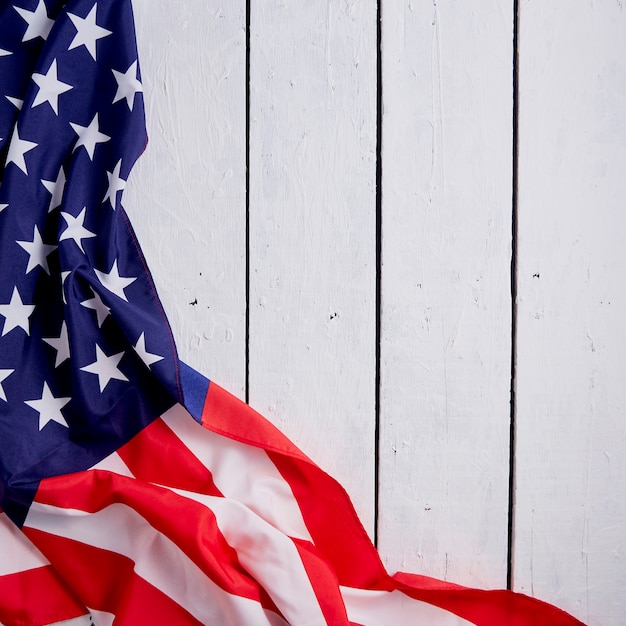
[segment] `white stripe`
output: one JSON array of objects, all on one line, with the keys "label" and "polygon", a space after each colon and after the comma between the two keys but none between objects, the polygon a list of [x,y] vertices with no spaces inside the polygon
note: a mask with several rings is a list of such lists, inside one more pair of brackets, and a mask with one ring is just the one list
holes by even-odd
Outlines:
[{"label": "white stripe", "polygon": [[115,615],[111,613],[92,609],[88,607],[91,614],[93,618],[93,626],[112,626],[114,621]]},{"label": "white stripe", "polygon": [[472,626],[474,624],[442,608],[411,598],[400,591],[378,591],[364,590],[346,587],[340,587],[348,615],[349,620],[356,622],[364,626],[404,626],[411,624],[446,626]]},{"label": "white stripe", "polygon": [[311,537],[306,527],[300,510],[288,484],[262,449],[244,444],[216,434],[199,425],[181,405],[176,405],[161,417],[187,447],[212,473],[215,484],[226,497],[234,499],[242,503],[267,522],[290,537],[311,541]]},{"label": "white stripe", "polygon": [[235,501],[181,490],[173,490],[178,494],[202,504],[214,513],[219,528],[229,545],[236,550],[240,563],[267,591],[278,608],[290,624],[327,624],[299,554],[291,539],[258,516],[240,503]]},{"label": "white stripe", "polygon": [[122,504],[114,504],[94,514],[74,509],[65,509],[34,502],[29,510],[25,526],[84,543],[124,555],[135,562],[134,571],[141,577],[181,606],[204,624],[240,625],[245,624],[277,624],[258,602],[225,592],[207,576],[169,539],[157,531],[135,511]]},{"label": "white stripe", "polygon": [[0,512],[0,576],[11,574],[48,565],[49,563],[43,555],[37,549],[22,533],[3,512]]},{"label": "white stripe", "polygon": [[[217,497],[208,496],[178,489],[170,489],[183,497],[188,498],[209,508],[215,515],[218,526],[231,547],[237,551],[239,560],[244,567],[268,592],[283,614],[293,623],[305,623],[304,615],[313,615],[316,623],[325,623],[324,619],[297,550],[290,539],[243,505],[235,501]],[[118,454],[114,453],[91,469],[104,469],[133,478],[131,471]],[[309,602],[303,602],[302,593],[305,588],[309,596]],[[250,543],[250,537],[255,537],[255,543]],[[187,412],[186,419],[193,419]]]},{"label": "white stripe", "polygon": [[89,469],[92,470],[104,470],[127,477],[134,477],[130,470],[116,451]]}]

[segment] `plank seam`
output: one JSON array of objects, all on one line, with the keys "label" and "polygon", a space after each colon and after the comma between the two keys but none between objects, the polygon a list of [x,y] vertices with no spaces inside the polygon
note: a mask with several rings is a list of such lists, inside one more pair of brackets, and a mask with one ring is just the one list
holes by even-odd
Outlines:
[{"label": "plank seam", "polygon": [[380,455],[380,425],[381,347],[382,299],[382,119],[383,115],[382,86],[382,19],[381,0],[377,1],[376,29],[376,134],[376,186],[375,209],[376,267],[375,306],[376,310],[375,331],[375,418],[374,447],[375,451],[374,466],[374,544],[378,547],[379,509]]},{"label": "plank seam", "polygon": [[513,64],[512,68],[513,90],[512,123],[512,199],[511,264],[510,274],[511,288],[511,338],[510,393],[509,461],[507,557],[507,589],[512,589],[513,581],[513,574],[515,517],[515,477],[516,465],[515,461],[516,427],[516,391],[517,373],[516,369],[517,351],[517,318],[518,310],[517,306],[518,286],[518,209],[519,143],[518,131],[519,125],[519,0],[513,0]]},{"label": "plank seam", "polygon": [[250,109],[250,0],[246,0],[245,13],[245,56],[245,106],[246,110],[245,131],[245,357],[244,401],[249,404],[250,382],[250,263],[251,252],[250,247]]}]

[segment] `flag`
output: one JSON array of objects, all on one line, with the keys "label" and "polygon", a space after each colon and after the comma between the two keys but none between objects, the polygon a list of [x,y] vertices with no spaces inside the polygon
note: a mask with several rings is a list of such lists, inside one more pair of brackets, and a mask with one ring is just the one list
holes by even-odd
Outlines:
[{"label": "flag", "polygon": [[141,250],[120,200],[130,171],[146,144],[142,89],[130,0],[0,0],[0,262],[0,623],[38,625],[88,616],[94,625],[357,625],[394,624],[467,625],[574,625],[580,622],[551,606],[513,592],[473,590],[412,574],[388,575],[343,489],[264,418],[178,359],[172,334]]}]

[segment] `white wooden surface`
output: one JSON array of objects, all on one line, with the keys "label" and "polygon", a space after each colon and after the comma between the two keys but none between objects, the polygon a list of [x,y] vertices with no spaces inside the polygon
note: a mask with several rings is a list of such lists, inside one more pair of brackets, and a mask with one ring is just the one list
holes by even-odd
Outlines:
[{"label": "white wooden surface", "polygon": [[505,587],[507,547],[511,308],[510,281],[512,154],[511,116],[512,10],[497,0],[469,3],[411,3],[389,0],[383,3],[383,166],[382,283],[380,548],[390,570],[418,570],[435,577],[469,581],[478,586]]},{"label": "white wooden surface", "polygon": [[372,534],[374,522],[374,465],[375,289],[376,8],[374,3],[312,2],[297,3],[267,0],[251,5],[250,106],[250,404],[273,421],[305,450],[315,450],[318,463],[328,468],[353,495],[361,519]]},{"label": "white wooden surface", "polygon": [[[174,329],[182,359],[243,398],[248,370],[250,402],[347,487],[370,534],[377,506],[380,553],[391,570],[399,567],[477,586],[505,586],[509,453],[509,401],[512,303],[509,290],[511,245],[513,1],[437,2],[383,1],[383,124],[380,445],[378,500],[375,482],[376,272],[376,3],[371,0],[250,2],[250,246],[246,248],[246,56],[245,1],[193,0],[162,3],[134,0],[151,141],[126,188],[125,200]],[[520,1],[520,125],[516,479],[513,587],[561,606],[590,624],[609,626],[626,622],[624,407],[624,280],[626,261],[623,242],[626,152],[626,20],[619,1],[548,2]],[[246,294],[249,289],[249,360],[246,364]],[[250,282],[246,286],[246,256],[250,264]]]},{"label": "white wooden surface", "polygon": [[133,2],[144,91],[149,139],[148,147],[131,174],[124,200],[173,328],[181,359],[212,378],[218,373],[222,386],[242,397],[245,389],[245,312],[246,308],[245,261],[246,255],[245,232],[245,91],[245,2],[232,0],[226,3],[191,0],[157,3],[141,0]]},{"label": "white wooden surface", "polygon": [[578,2],[568,3],[522,3],[520,43],[520,217],[517,472],[514,586],[522,591],[551,599],[592,625],[626,624],[626,422],[623,415],[626,408],[626,335],[624,331],[626,259],[625,234],[626,162],[626,15],[618,2]]}]

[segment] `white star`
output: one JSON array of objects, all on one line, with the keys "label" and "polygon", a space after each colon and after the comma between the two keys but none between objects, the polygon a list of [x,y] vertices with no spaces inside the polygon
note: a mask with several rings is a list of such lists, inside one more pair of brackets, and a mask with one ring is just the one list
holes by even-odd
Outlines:
[{"label": "white star", "polygon": [[98,327],[101,328],[106,318],[110,313],[110,308],[106,306],[100,297],[96,292],[92,292],[93,294],[93,298],[89,300],[82,301],[80,304],[86,308],[92,309],[96,312],[97,318]]},{"label": "white star", "polygon": [[4,97],[20,111],[23,105],[23,100],[13,97],[7,95],[7,96]]},{"label": "white star", "polygon": [[[10,205],[8,203],[0,203],[0,213]],[[0,186],[1,188],[1,184]]]},{"label": "white star", "polygon": [[38,144],[30,141],[24,140],[19,137],[17,125],[16,125],[9,147],[6,163],[6,165],[12,162],[26,174],[28,175],[28,173],[24,155],[31,150],[35,148]]},{"label": "white star", "polygon": [[30,256],[27,267],[25,274],[27,274],[38,266],[41,266],[49,276],[50,272],[48,265],[47,256],[57,249],[57,245],[52,245],[44,244],[38,229],[35,225],[33,240],[31,241],[16,241]]},{"label": "white star", "polygon": [[137,78],[137,59],[130,66],[125,73],[124,73],[111,69],[118,84],[117,90],[113,102],[114,103],[125,98],[127,102],[128,108],[132,111],[134,103],[134,97],[136,93],[143,91],[142,84]]},{"label": "white star", "polygon": [[71,398],[67,397],[61,398],[55,398],[46,383],[44,382],[42,394],[41,398],[23,402],[39,413],[39,430],[41,431],[46,424],[50,421],[54,421],[63,426],[69,428],[67,422],[62,414],[61,409],[70,402]]},{"label": "white star", "polygon": [[96,374],[98,377],[100,392],[103,392],[105,388],[112,378],[122,381],[128,381],[128,378],[116,367],[124,355],[124,352],[109,356],[104,353],[96,343],[96,361],[79,369],[83,371]]},{"label": "white star", "polygon": [[86,211],[86,206],[76,218],[69,213],[61,212],[61,215],[67,223],[68,227],[60,236],[59,241],[70,239],[73,239],[84,255],[85,252],[82,245],[82,239],[90,238],[96,236],[96,234],[84,228],[84,222]]},{"label": "white star", "polygon": [[136,352],[143,362],[149,367],[150,365],[163,359],[163,357],[159,355],[148,352],[145,345],[145,339],[143,331],[134,347]]},{"label": "white star", "polygon": [[113,209],[115,210],[116,199],[118,191],[123,191],[125,187],[126,181],[120,178],[121,160],[120,159],[111,173],[107,171],[108,183],[108,189],[104,198],[103,202],[109,201]]},{"label": "white star", "polygon": [[2,385],[2,382],[10,375],[16,370],[12,369],[0,369],[0,398],[6,402],[7,400],[6,394]]},{"label": "white star", "polygon": [[72,89],[73,86],[58,80],[57,75],[57,61],[54,59],[48,71],[45,75],[36,73],[33,74],[33,79],[39,88],[38,92],[33,102],[32,107],[33,108],[48,101],[53,111],[58,115],[58,99],[60,95]]},{"label": "white star", "polygon": [[117,265],[117,260],[115,260],[109,273],[105,273],[98,270],[95,270],[96,275],[104,287],[115,294],[119,297],[128,302],[124,290],[127,287],[136,280],[136,277],[120,277]]},{"label": "white star", "polygon": [[12,52],[7,50],[1,49],[0,47],[0,57],[3,56],[7,56],[12,54]]},{"label": "white star", "polygon": [[64,285],[68,275],[72,272],[70,271],[62,271],[61,274],[61,283],[62,299],[64,304],[67,304],[65,293]]},{"label": "white star", "polygon": [[112,138],[104,134],[99,131],[98,113],[97,112],[89,126],[84,127],[75,123],[70,123],[73,129],[78,134],[78,139],[74,147],[74,152],[81,146],[83,146],[89,155],[90,160],[93,160],[96,144],[105,142],[110,140]]},{"label": "white star", "polygon": [[38,36],[46,40],[51,29],[54,23],[53,19],[49,19],[44,1],[40,0],[34,12],[18,7],[13,7],[26,22],[29,25],[21,41],[24,42],[34,39]]},{"label": "white star", "polygon": [[61,166],[56,181],[41,180],[41,182],[44,186],[51,194],[51,198],[48,211],[49,212],[61,205],[63,195],[66,182],[66,177],[63,169]]},{"label": "white star", "polygon": [[8,304],[0,304],[0,315],[5,316],[5,321],[1,337],[4,336],[14,328],[20,327],[25,331],[27,335],[30,335],[29,322],[29,318],[35,309],[35,305],[27,305],[23,303],[17,287],[14,287],[11,299]]},{"label": "white star", "polygon": [[68,17],[72,20],[77,32],[68,49],[71,50],[80,46],[84,45],[94,60],[96,60],[96,41],[113,33],[111,31],[96,25],[96,18],[97,4],[96,2],[85,19],[74,14],[68,13]]},{"label": "white star", "polygon": [[58,338],[42,338],[44,342],[45,342],[54,348],[57,352],[55,364],[55,368],[57,367],[66,360],[70,358],[70,352],[68,332],[66,322],[63,320],[60,334]]}]

